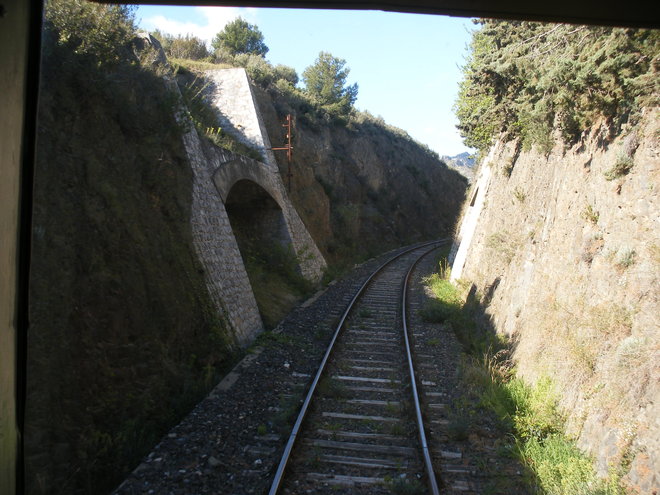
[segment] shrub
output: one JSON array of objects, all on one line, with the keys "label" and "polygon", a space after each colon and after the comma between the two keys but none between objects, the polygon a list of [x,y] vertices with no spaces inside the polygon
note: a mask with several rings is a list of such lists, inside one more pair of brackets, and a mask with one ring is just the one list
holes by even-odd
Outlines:
[{"label": "shrub", "polygon": [[299,78],[297,73],[294,68],[284,65],[280,64],[274,67],[274,78],[276,81],[283,80],[288,81],[293,87],[299,82]]},{"label": "shrub", "polygon": [[634,166],[634,162],[633,158],[624,154],[620,154],[617,158],[613,167],[608,170],[604,173],[606,180],[611,181],[623,176],[627,175]]},{"label": "shrub", "polygon": [[506,140],[522,138],[525,150],[536,144],[543,153],[549,153],[554,145],[552,130],[557,127],[564,142],[573,143],[598,117],[604,117],[616,126],[636,116],[642,106],[654,104],[658,99],[658,85],[655,66],[660,45],[660,34],[657,30],[578,26],[532,22],[492,20],[477,20],[482,27],[473,33],[470,57],[463,69],[464,77],[454,109],[459,121],[458,127],[467,145],[483,151],[500,135]]},{"label": "shrub", "polygon": [[619,268],[623,269],[627,268],[631,266],[635,263],[636,254],[635,250],[630,248],[631,249],[625,249],[620,252],[616,262],[616,264]]},{"label": "shrub", "polygon": [[185,36],[178,36],[169,42],[167,49],[164,49],[168,57],[183,59],[200,60],[209,57],[210,55],[204,41],[194,36],[187,35]]},{"label": "shrub", "polygon": [[270,83],[274,82],[275,77],[273,67],[261,56],[253,54],[240,54],[235,57],[235,63],[240,66],[245,67],[247,73],[255,83],[263,87],[267,87]]},{"label": "shrub", "polygon": [[217,47],[214,51],[212,56],[216,63],[226,63],[234,66],[234,54],[229,50],[223,47]]},{"label": "shrub", "polygon": [[[128,49],[136,31],[134,23],[134,7],[127,6],[103,5],[92,3],[85,0],[51,0],[45,10],[45,28],[55,35],[57,43],[65,46],[76,54],[95,58],[98,66],[114,65],[129,55]],[[47,48],[49,43],[44,43]]]}]

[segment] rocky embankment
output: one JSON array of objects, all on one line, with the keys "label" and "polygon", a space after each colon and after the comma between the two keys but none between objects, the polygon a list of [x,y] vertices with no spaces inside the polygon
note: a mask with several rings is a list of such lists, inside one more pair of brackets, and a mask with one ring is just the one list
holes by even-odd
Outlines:
[{"label": "rocky embankment", "polygon": [[[207,392],[237,356],[230,323],[216,312],[204,278],[205,269],[195,254],[191,222],[194,188],[190,162],[181,140],[186,129],[174,120],[178,98],[166,89],[158,67],[148,70],[133,60],[103,70],[92,56],[85,58],[65,47],[53,46],[44,53],[44,83],[39,110],[39,147],[37,155],[28,358],[25,459],[29,493],[101,493],[115,485],[143,454]],[[291,195],[296,207],[318,245],[337,265],[416,240],[438,237],[451,230],[465,190],[465,180],[411,140],[390,135],[366,124],[354,128],[301,120],[296,127],[294,173]],[[280,116],[266,94],[263,112],[271,127],[274,146],[283,141]]]},{"label": "rocky embankment", "polygon": [[[519,372],[531,381],[547,374],[553,378],[562,397],[561,403],[567,415],[569,432],[577,437],[579,445],[594,455],[601,475],[612,469],[621,469],[631,493],[654,493],[660,485],[660,411],[657,399],[660,395],[660,296],[658,276],[660,272],[660,162],[658,109],[645,110],[640,122],[624,127],[622,134],[613,137],[606,123],[593,127],[569,150],[557,144],[549,155],[520,150],[515,142],[495,144],[482,165],[463,216],[477,215],[476,227],[464,267],[454,265],[454,273],[476,285],[492,325],[515,341],[515,358]],[[471,234],[464,228],[460,234],[466,241]],[[471,210],[484,204],[480,213]]]},{"label": "rocky embankment", "polygon": [[26,494],[103,493],[113,487],[170,426],[191,409],[234,360],[235,346],[231,328],[222,314],[218,316],[207,290],[203,267],[195,254],[190,223],[193,188],[191,167],[182,142],[181,127],[175,120],[175,101],[160,77],[135,64],[118,64],[110,69],[99,68],[96,59],[79,55],[65,47],[46,45],[43,59],[35,182],[30,288],[25,444]]},{"label": "rocky embankment", "polygon": [[[295,109],[286,97],[273,88],[268,91],[256,88],[258,102],[273,146],[280,146],[287,141],[282,123],[288,112],[294,117],[292,176],[289,194],[298,212],[322,253],[331,264],[367,258],[391,248],[424,240],[442,237],[451,233],[467,186],[467,180],[459,173],[449,168],[432,152],[414,141],[403,132],[377,120],[357,118],[345,123],[322,122]],[[283,151],[277,158],[285,182],[289,168]]]}]

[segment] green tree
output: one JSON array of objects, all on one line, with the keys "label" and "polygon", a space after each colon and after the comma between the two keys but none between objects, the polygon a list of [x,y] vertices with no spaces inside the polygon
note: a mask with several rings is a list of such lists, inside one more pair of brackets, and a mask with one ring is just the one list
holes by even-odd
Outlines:
[{"label": "green tree", "polygon": [[227,24],[222,31],[218,33],[212,41],[212,45],[215,50],[227,51],[232,55],[248,53],[264,56],[269,50],[264,41],[263,35],[256,25],[250,24],[240,17]]},{"label": "green tree", "polygon": [[660,83],[656,75],[660,54],[660,34],[655,30],[641,30],[514,21],[480,20],[481,28],[473,33],[470,57],[463,69],[464,74],[455,108],[459,122],[458,127],[467,144],[483,151],[489,147],[495,137],[501,135],[507,140],[520,138],[524,147],[536,145],[546,152],[552,148],[552,128],[559,129],[565,143],[576,142],[583,131],[602,116],[615,126],[634,118],[642,106],[657,105]]},{"label": "green tree", "polygon": [[285,65],[279,64],[274,68],[275,77],[274,78],[276,81],[282,79],[286,80],[294,86],[299,82],[299,78],[297,73],[294,68]]},{"label": "green tree", "polygon": [[315,101],[321,105],[344,113],[348,112],[357,99],[358,89],[357,83],[345,87],[350,68],[345,68],[346,60],[337,58],[326,52],[320,52],[315,64],[306,68],[303,73],[303,79],[306,91]]},{"label": "green tree", "polygon": [[174,40],[174,36],[168,33],[163,32],[158,29],[150,32],[151,35],[159,41],[162,47],[166,54],[169,54],[169,49],[171,45]]}]

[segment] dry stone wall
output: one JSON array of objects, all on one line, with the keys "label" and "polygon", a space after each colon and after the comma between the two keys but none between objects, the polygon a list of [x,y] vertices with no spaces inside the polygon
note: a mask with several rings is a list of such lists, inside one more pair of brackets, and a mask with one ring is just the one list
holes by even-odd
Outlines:
[{"label": "dry stone wall", "polygon": [[496,329],[513,337],[516,343],[515,358],[519,372],[531,381],[548,374],[556,384],[569,420],[569,432],[579,438],[579,445],[595,456],[600,473],[605,474],[610,467],[623,465],[628,472],[625,479],[632,493],[652,493],[660,488],[660,257],[660,165],[658,139],[660,128],[657,109],[646,111],[641,122],[627,127],[619,137],[612,138],[605,124],[593,127],[573,148],[566,150],[559,143],[547,157],[535,151],[523,152],[513,143],[497,143],[481,167],[481,176],[473,186],[474,199],[464,207],[464,224],[459,234],[460,248],[455,249],[454,275],[475,284],[481,294],[488,294],[486,311]]}]

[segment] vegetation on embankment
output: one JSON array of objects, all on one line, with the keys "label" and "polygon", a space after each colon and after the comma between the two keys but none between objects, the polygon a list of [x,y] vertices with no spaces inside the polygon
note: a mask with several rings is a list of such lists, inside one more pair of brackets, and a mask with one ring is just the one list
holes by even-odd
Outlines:
[{"label": "vegetation on embankment", "polygon": [[[564,418],[558,405],[559,396],[551,377],[543,376],[533,386],[518,378],[510,357],[514,347],[513,342],[495,333],[489,326],[477,294],[458,287],[449,281],[449,270],[446,258],[442,258],[439,271],[425,279],[426,287],[435,296],[421,311],[422,316],[429,321],[450,325],[463,348],[459,380],[460,395],[448,406],[450,410],[460,411],[460,419],[452,419],[450,425],[454,434],[467,436],[471,431],[478,431],[478,426],[488,416],[494,416],[499,435],[512,437],[502,450],[501,456],[512,456],[525,467],[525,482],[531,492],[552,495],[585,494],[616,495],[624,493],[618,483],[618,473],[612,473],[608,479],[598,478],[591,459],[577,447],[575,440],[564,433]],[[511,493],[515,488],[515,480],[500,480],[497,493]],[[509,489],[503,485],[511,482]]]},{"label": "vegetation on embankment", "polygon": [[156,32],[155,36],[163,41],[165,52],[172,56],[172,43],[191,46],[185,53],[190,59],[177,58],[178,66],[203,78],[203,71],[229,67],[244,67],[254,85],[258,102],[273,146],[283,146],[287,139],[282,123],[288,113],[293,116],[293,161],[288,165],[284,152],[276,155],[283,180],[288,183],[287,173],[292,173],[289,195],[304,223],[330,265],[329,278],[346,267],[397,246],[448,235],[452,230],[468,183],[460,174],[448,168],[431,149],[411,138],[406,132],[388,124],[381,118],[355,109],[353,104],[357,95],[357,85],[345,85],[349,70],[345,61],[323,52],[303,73],[304,85],[300,86],[298,73],[291,67],[270,64],[262,54],[242,51],[237,53],[220,48],[203,56],[192,48],[192,40]]},{"label": "vegetation on embankment", "polygon": [[[236,355],[230,327],[209,298],[202,267],[194,252],[190,222],[192,174],[181,139],[190,124],[176,121],[175,115],[181,108],[179,95],[167,90],[162,77],[175,75],[193,126],[213,144],[249,155],[254,151],[241,147],[232,137],[221,132],[198,95],[203,85],[191,68],[172,73],[154,52],[137,52],[131,8],[96,4],[81,0],[51,0],[46,9],[34,210],[34,240],[30,287],[30,332],[28,346],[25,450],[27,493],[102,493],[110,491],[168,429],[180,419],[211,388]],[[320,230],[328,253],[335,244],[335,260],[353,260],[404,242],[435,236],[451,227],[450,215],[427,230],[420,230],[408,220],[419,217],[422,200],[413,195],[424,175],[412,165],[416,157],[394,167],[388,180],[403,175],[407,191],[392,192],[381,177],[378,188],[364,186],[368,179],[346,171],[346,179],[360,192],[355,204],[343,204],[339,193],[332,198],[338,229]],[[298,297],[309,289],[297,275],[289,252],[243,252],[262,300],[274,299],[268,290]],[[370,211],[372,234],[367,244],[341,245],[361,232],[362,201],[367,197],[381,206]],[[308,117],[317,133],[336,124],[328,115],[347,107],[319,104]],[[450,202],[455,213],[466,183],[457,174],[450,174]],[[303,203],[308,210],[323,205],[323,214],[331,215],[326,194]],[[280,304],[270,315],[271,326],[282,316]],[[392,225],[378,216],[384,211],[396,218]],[[342,132],[352,132],[347,121],[341,121]],[[424,194],[432,195],[430,174]],[[442,166],[431,156],[429,168]],[[325,194],[323,186],[317,181],[315,190]],[[286,77],[292,77],[289,70],[277,69]]]},{"label": "vegetation on embankment", "polygon": [[657,30],[584,26],[489,20],[479,20],[481,28],[473,34],[470,57],[463,69],[464,75],[455,109],[459,120],[459,127],[467,145],[485,152],[501,134],[504,141],[518,139],[525,150],[534,145],[548,153],[554,145],[553,128],[559,129],[563,141],[570,145],[578,141],[582,133],[602,118],[609,120],[611,136],[616,134],[624,123],[634,123],[639,117],[641,108],[657,105],[660,97],[659,58],[660,34]]},{"label": "vegetation on embankment", "polygon": [[[353,106],[358,91],[357,84],[345,85],[349,70],[345,61],[324,52],[303,72],[304,88],[299,85],[299,76],[293,68],[283,65],[272,65],[263,57],[267,50],[257,26],[247,25],[239,19],[230,24],[218,36],[233,35],[234,27],[245,34],[245,39],[260,40],[258,53],[239,43],[231,50],[214,42],[215,53],[199,50],[201,40],[194,37],[176,37],[158,31],[151,34],[161,42],[165,53],[173,64],[184,93],[192,96],[190,108],[203,107],[204,71],[243,66],[251,80],[272,146],[283,146],[287,139],[282,123],[288,113],[293,117],[293,161],[289,165],[284,152],[276,152],[281,175],[287,185],[291,174],[289,196],[302,220],[328,263],[326,281],[356,263],[395,247],[447,235],[452,231],[467,184],[462,175],[448,168],[432,150],[412,139],[407,133],[366,112],[357,111]],[[263,317],[272,324],[274,315],[280,316],[287,305],[284,299],[294,303],[300,296],[295,280],[289,277],[282,293],[284,305],[278,309],[265,286],[279,279],[266,263],[257,268],[248,260],[253,255],[243,253]],[[198,129],[216,141],[227,136],[222,129],[215,129],[212,114]]]},{"label": "vegetation on embankment", "polygon": [[274,147],[286,142],[285,130],[281,125],[288,113],[293,117],[293,161],[289,164],[284,153],[277,156],[281,174],[286,179],[288,172],[292,174],[289,196],[330,266],[329,274],[397,246],[449,235],[453,228],[467,185],[465,178],[447,167],[435,152],[412,138],[404,131],[365,111],[358,111],[352,105],[357,94],[357,85],[346,86],[347,62],[322,52],[317,59],[303,74],[304,86],[300,87],[295,70],[285,66],[272,66],[262,57],[253,54],[230,57],[223,55],[223,62],[245,67],[254,84],[258,103]]},{"label": "vegetation on embankment", "polygon": [[346,267],[397,246],[451,235],[467,185],[466,179],[457,172],[448,168],[434,152],[416,142],[402,130],[393,127],[366,112],[353,112],[345,116],[330,112],[296,97],[297,89],[287,86],[284,90],[276,85],[270,85],[265,89],[257,90],[257,98],[273,143],[284,143],[285,138],[281,123],[288,113],[294,117],[293,161],[289,165],[284,155],[277,157],[282,175],[292,170],[290,198],[332,269]]},{"label": "vegetation on embankment", "polygon": [[129,9],[76,1],[51,1],[47,5],[40,101],[34,212],[34,241],[31,266],[25,447],[27,494],[105,493],[112,489],[170,427],[178,422],[204,395],[233,360],[231,332],[208,296],[202,269],[193,249],[190,221],[192,175],[181,140],[182,130],[174,118],[175,96],[167,91],[161,77],[135,59],[130,45],[134,32]]},{"label": "vegetation on embankment", "polygon": [[292,247],[275,244],[259,242],[240,236],[238,240],[243,260],[265,329],[269,330],[275,328],[291,309],[311,295],[316,287],[313,283],[305,279],[299,271],[299,261]]},{"label": "vegetation on embankment", "polygon": [[[489,22],[475,35],[476,49],[466,69],[465,91],[458,103],[461,125],[468,138],[481,142],[483,181],[478,187],[486,194],[460,277],[475,285],[491,326],[515,342],[514,359],[518,376],[532,385],[549,375],[556,388],[566,430],[594,458],[598,474],[604,477],[610,469],[622,470],[622,482],[630,493],[651,493],[660,487],[660,432],[656,419],[659,413],[658,357],[660,350],[658,326],[658,249],[660,238],[655,219],[660,208],[658,146],[658,70],[660,43],[657,31]],[[478,123],[495,122],[494,129],[479,128]]]}]

